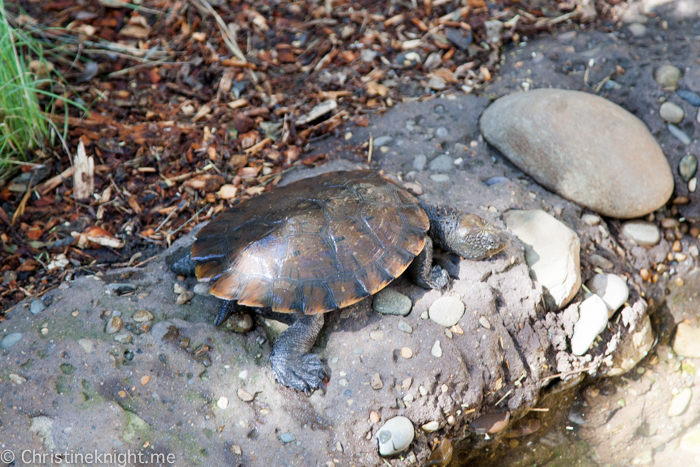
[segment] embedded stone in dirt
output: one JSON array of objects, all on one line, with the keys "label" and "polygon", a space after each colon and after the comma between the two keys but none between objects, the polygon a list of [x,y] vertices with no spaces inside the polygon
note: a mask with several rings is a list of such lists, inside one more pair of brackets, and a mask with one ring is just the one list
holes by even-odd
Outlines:
[{"label": "embedded stone in dirt", "polygon": [[431,320],[444,327],[450,327],[458,323],[464,314],[465,310],[465,305],[458,297],[450,296],[446,296],[437,299],[429,308],[429,316]]},{"label": "embedded stone in dirt", "polygon": [[22,337],[22,333],[10,333],[3,338],[0,342],[0,348],[5,350],[10,348],[20,341]]},{"label": "embedded stone in dirt", "polygon": [[700,358],[700,329],[697,328],[682,322],[678,324],[673,344],[673,349],[676,354],[683,357],[696,358]]},{"label": "embedded stone in dirt", "polygon": [[598,274],[585,283],[591,292],[601,297],[608,307],[609,313],[609,319],[613,315],[618,308],[627,301],[629,294],[629,289],[626,283],[620,276],[613,274]]},{"label": "embedded stone in dirt", "polygon": [[385,456],[390,456],[405,451],[409,446],[413,440],[414,436],[414,430],[412,422],[406,417],[398,416],[387,421],[381,429],[377,433],[376,437],[378,441],[380,455]]},{"label": "embedded stone in dirt", "polygon": [[628,238],[640,246],[654,246],[660,241],[661,235],[659,229],[655,224],[645,221],[630,221],[622,225],[622,233]]},{"label": "embedded stone in dirt", "polygon": [[686,387],[677,394],[673,398],[666,414],[670,417],[681,415],[685,411],[689,404],[692,397],[692,392],[691,388]]},{"label": "embedded stone in dirt", "polygon": [[632,218],[645,215],[664,205],[673,192],[673,176],[665,155],[643,122],[621,107],[600,97],[582,92],[553,89],[538,89],[533,91],[509,95],[498,100],[485,110],[480,120],[481,131],[487,140],[520,168],[542,185],[566,198],[603,215],[619,218]]},{"label": "embedded stone in dirt", "polygon": [[681,77],[682,77],[682,73],[680,69],[672,65],[667,64],[659,67],[655,72],[654,77],[658,84],[665,88],[676,88]]},{"label": "embedded stone in dirt", "polygon": [[373,309],[379,313],[387,315],[396,315],[405,316],[409,314],[412,307],[412,303],[410,298],[390,288],[386,288],[374,295],[373,302]]},{"label": "embedded stone in dirt", "polygon": [[579,356],[584,355],[588,350],[595,339],[606,327],[608,322],[608,309],[606,303],[597,295],[592,295],[580,304],[579,309],[580,316],[574,328],[574,333],[571,339],[572,354]]},{"label": "embedded stone in dirt", "polygon": [[581,284],[580,267],[580,242],[576,233],[550,215],[540,210],[519,211],[513,210],[504,214],[504,220],[509,228],[523,244],[525,248],[525,258],[530,270],[530,276],[545,288],[545,298],[550,309],[561,309],[572,299],[577,292]]}]

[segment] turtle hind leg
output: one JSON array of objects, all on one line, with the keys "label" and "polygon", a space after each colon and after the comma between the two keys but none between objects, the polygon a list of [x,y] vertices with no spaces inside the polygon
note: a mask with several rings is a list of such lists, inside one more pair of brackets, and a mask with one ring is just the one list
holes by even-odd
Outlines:
[{"label": "turtle hind leg", "polygon": [[319,358],[317,354],[309,353],[324,323],[323,313],[313,315],[302,315],[284,332],[278,338],[274,345],[270,359],[275,378],[279,383],[296,390],[304,392],[308,395],[312,390],[321,388],[324,381],[328,379],[328,370]]},{"label": "turtle hind leg", "polygon": [[223,300],[216,319],[215,326],[219,326],[224,322],[232,315],[237,311],[237,304],[235,300]]},{"label": "turtle hind leg", "polygon": [[433,243],[430,237],[426,237],[424,249],[414,259],[407,271],[408,277],[417,285],[423,288],[430,289],[442,289],[449,284],[449,275],[441,266],[433,265]]}]

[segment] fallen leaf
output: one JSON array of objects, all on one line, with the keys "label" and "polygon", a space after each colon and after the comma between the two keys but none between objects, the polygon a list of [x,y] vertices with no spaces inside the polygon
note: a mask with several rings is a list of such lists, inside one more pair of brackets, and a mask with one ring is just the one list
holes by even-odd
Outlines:
[{"label": "fallen leaf", "polygon": [[34,225],[27,230],[26,234],[29,239],[33,240],[37,240],[40,238],[43,233],[43,232],[40,226]]}]

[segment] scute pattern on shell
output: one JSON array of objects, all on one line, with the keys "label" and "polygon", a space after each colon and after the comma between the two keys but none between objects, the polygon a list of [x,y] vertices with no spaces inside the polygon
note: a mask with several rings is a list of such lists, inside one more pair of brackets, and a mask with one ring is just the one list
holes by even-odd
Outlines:
[{"label": "scute pattern on shell", "polygon": [[210,292],[217,297],[253,307],[270,307],[277,312],[321,313],[351,305],[383,288],[402,273],[424,246],[429,219],[412,195],[377,173],[366,171],[330,172],[298,181],[246,201],[223,213],[200,230],[191,252],[192,259],[198,262],[196,273],[198,280],[212,282]]}]

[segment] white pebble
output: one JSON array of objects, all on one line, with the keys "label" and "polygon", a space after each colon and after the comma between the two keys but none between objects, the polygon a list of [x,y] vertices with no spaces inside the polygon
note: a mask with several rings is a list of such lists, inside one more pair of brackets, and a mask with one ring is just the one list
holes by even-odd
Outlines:
[{"label": "white pebble", "polygon": [[378,441],[379,453],[383,456],[390,456],[405,451],[410,445],[414,438],[414,430],[412,422],[408,418],[401,416],[397,416],[387,421],[377,433],[376,438]]},{"label": "white pebble", "polygon": [[618,308],[627,301],[629,294],[629,289],[625,282],[620,276],[613,274],[597,274],[585,284],[591,292],[601,297],[608,307],[608,313],[610,319]]},{"label": "white pebble", "polygon": [[228,402],[229,404],[228,398],[224,396],[223,396],[219,398],[217,402],[217,406],[221,409],[226,409],[228,406]]},{"label": "white pebble", "polygon": [[664,102],[661,106],[659,112],[660,116],[666,121],[672,123],[678,123],[682,121],[684,117],[684,112],[682,108],[678,105],[672,102]]},{"label": "white pebble", "polygon": [[465,305],[458,297],[450,296],[438,298],[429,308],[429,315],[430,319],[440,325],[448,328],[458,323],[464,314],[465,310]]},{"label": "white pebble", "polygon": [[574,333],[571,339],[572,354],[580,356],[586,353],[597,336],[606,328],[608,321],[608,308],[604,301],[597,295],[592,295],[582,302],[579,306],[579,319],[575,325],[574,329]]},{"label": "white pebble", "polygon": [[581,219],[586,225],[593,226],[599,224],[600,220],[602,219],[598,216],[593,214],[584,214]]},{"label": "white pebble", "polygon": [[674,396],[668,409],[667,414],[670,417],[681,415],[686,409],[689,404],[692,397],[692,390],[689,388],[685,388]]},{"label": "white pebble", "polygon": [[438,358],[442,357],[443,353],[441,347],[440,341],[438,339],[433,346],[431,350],[431,353],[434,357]]},{"label": "white pebble", "polygon": [[426,432],[432,432],[436,431],[439,427],[439,423],[436,421],[431,421],[421,426],[421,429]]},{"label": "white pebble", "polygon": [[641,221],[630,221],[622,225],[622,233],[631,240],[641,246],[651,246],[655,245],[660,241],[661,235],[657,226],[651,222]]}]

